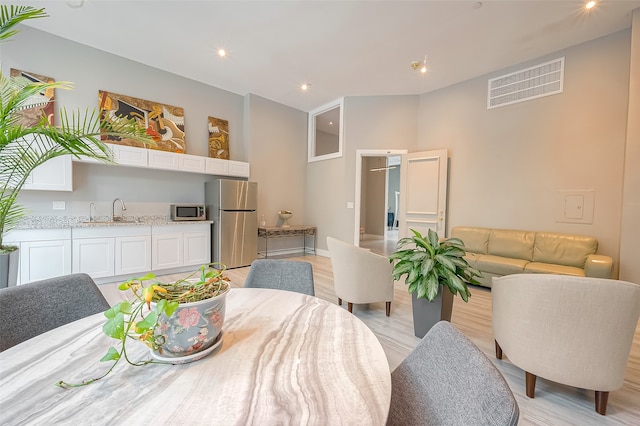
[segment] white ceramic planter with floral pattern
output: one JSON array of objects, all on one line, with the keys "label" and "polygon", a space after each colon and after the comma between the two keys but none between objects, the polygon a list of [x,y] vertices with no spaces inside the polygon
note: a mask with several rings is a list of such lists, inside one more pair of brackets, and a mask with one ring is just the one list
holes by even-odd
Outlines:
[{"label": "white ceramic planter with floral pattern", "polygon": [[215,343],[222,330],[225,314],[226,296],[230,287],[225,292],[215,297],[200,301],[181,304],[169,318],[163,313],[158,320],[157,334],[164,337],[164,343],[157,354],[165,358],[173,358],[188,357],[208,349]]}]

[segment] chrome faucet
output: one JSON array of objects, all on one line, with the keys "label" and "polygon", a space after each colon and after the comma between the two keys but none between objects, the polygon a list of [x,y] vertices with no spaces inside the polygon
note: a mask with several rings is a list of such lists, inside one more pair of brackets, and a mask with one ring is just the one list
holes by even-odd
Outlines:
[{"label": "chrome faucet", "polygon": [[[112,221],[119,221],[123,220],[124,211],[126,211],[126,206],[124,202],[121,198],[117,198],[113,201],[112,208]],[[122,214],[119,216],[115,216],[115,206],[117,201],[120,201],[122,210]]]},{"label": "chrome faucet", "polygon": [[96,206],[94,202],[91,202],[90,205],[89,218],[89,222],[93,222],[93,212]]}]

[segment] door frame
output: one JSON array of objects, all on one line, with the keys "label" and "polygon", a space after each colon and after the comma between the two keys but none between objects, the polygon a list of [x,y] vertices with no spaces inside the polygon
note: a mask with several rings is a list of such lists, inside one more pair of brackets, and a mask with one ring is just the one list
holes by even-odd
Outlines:
[{"label": "door frame", "polygon": [[361,150],[356,150],[356,160],[355,183],[354,214],[354,246],[360,246],[360,221],[362,181],[362,169],[363,157],[383,157],[400,156],[408,153],[408,150],[404,149],[383,149],[379,150],[369,149],[365,149]]}]

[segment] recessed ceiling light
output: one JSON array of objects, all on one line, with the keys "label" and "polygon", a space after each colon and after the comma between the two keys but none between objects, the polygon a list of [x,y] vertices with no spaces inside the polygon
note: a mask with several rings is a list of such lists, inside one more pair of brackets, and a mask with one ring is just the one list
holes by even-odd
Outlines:
[{"label": "recessed ceiling light", "polygon": [[300,87],[302,91],[308,91],[310,88],[311,84],[309,83],[303,83]]},{"label": "recessed ceiling light", "polygon": [[226,56],[227,53],[225,49],[221,48],[217,51],[218,56],[222,58]]},{"label": "recessed ceiling light", "polygon": [[585,3],[585,9],[590,10],[595,7],[597,2],[594,0],[590,0]]}]

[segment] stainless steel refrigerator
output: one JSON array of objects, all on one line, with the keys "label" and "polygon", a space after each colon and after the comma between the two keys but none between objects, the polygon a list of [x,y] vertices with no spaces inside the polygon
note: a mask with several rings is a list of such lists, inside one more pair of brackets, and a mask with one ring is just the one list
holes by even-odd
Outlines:
[{"label": "stainless steel refrigerator", "polygon": [[212,228],[212,262],[222,262],[228,269],[250,265],[257,255],[257,183],[239,180],[219,179],[214,181],[205,183],[205,200],[209,214],[209,219],[214,221]]}]

